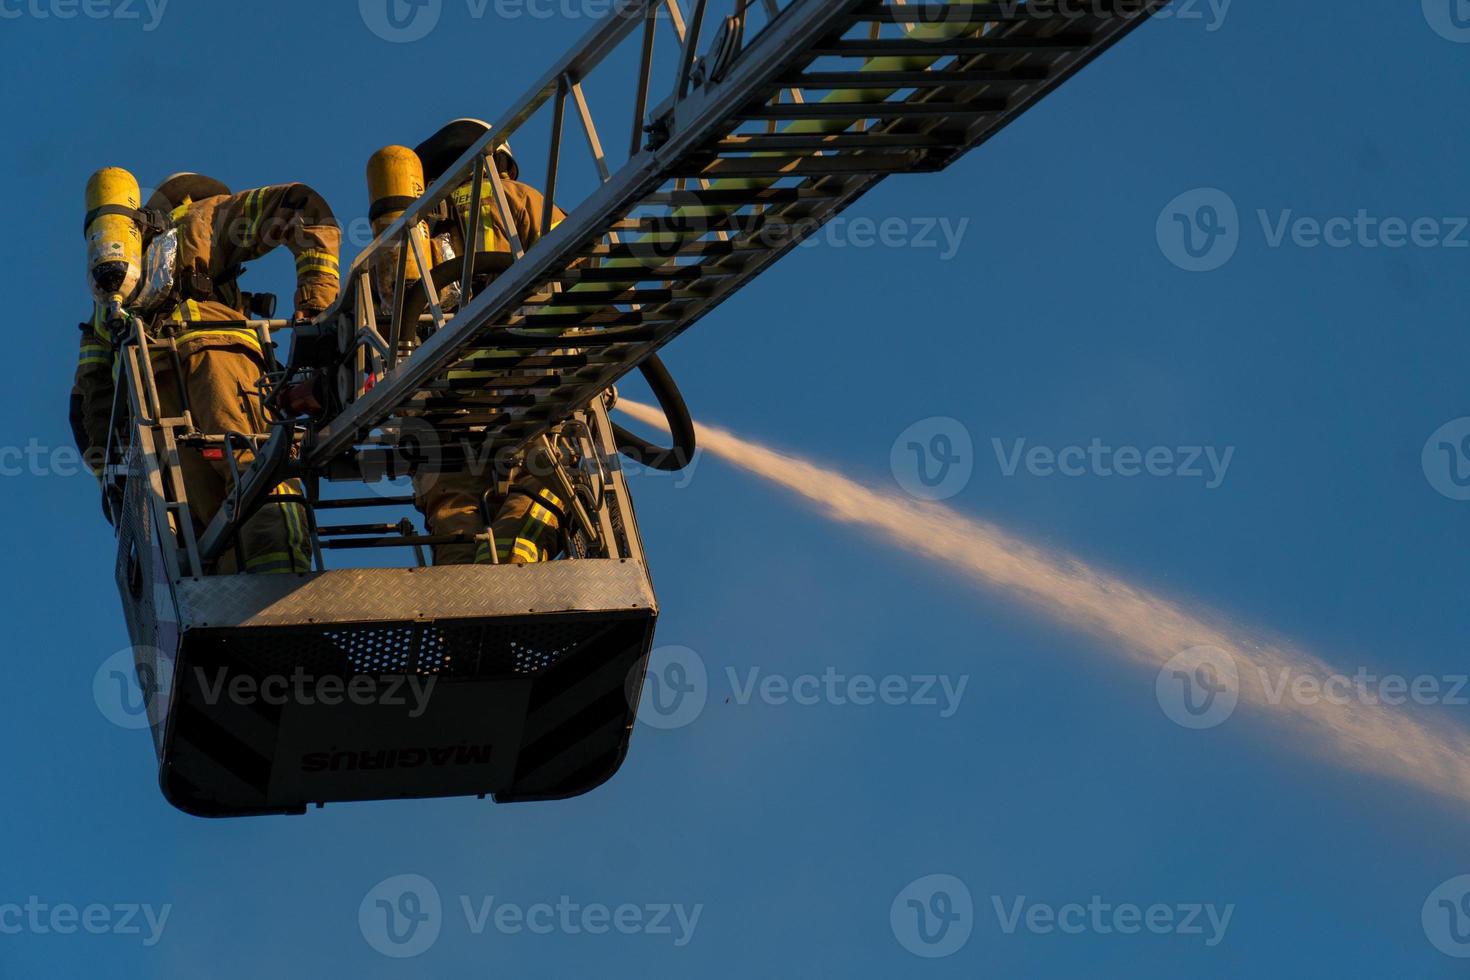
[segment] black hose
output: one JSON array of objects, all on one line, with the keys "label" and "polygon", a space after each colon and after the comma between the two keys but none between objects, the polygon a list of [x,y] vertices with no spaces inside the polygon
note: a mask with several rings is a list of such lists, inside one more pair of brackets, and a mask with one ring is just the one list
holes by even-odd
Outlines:
[{"label": "black hose", "polygon": [[612,429],[618,450],[640,464],[663,472],[677,472],[687,467],[695,455],[696,439],[694,424],[682,395],[667,369],[657,355],[651,355],[640,366],[640,370],[665,414],[673,440],[672,448],[663,448],[649,442],[614,422]]}]

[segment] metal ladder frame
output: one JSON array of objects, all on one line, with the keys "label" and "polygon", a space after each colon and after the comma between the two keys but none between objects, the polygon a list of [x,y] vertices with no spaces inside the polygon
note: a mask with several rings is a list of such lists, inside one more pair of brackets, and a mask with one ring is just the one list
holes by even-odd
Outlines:
[{"label": "metal ladder frame", "polygon": [[[550,355],[571,359],[536,376],[483,385],[490,403],[462,407],[463,424],[487,426],[487,439],[498,445],[522,447],[608,388],[890,174],[939,170],[988,139],[1145,20],[1167,0],[1082,0],[1089,12],[1071,13],[1063,0],[1044,18],[1019,1],[907,4],[899,0],[765,0],[768,22],[748,39],[720,78],[695,86],[698,47],[711,5],[698,0],[686,22],[676,0],[627,0],[557,63],[472,147],[354,261],[338,305],[318,319],[352,369],[376,358],[382,373],[372,386],[348,383],[346,404],[307,434],[294,461],[287,445],[267,446],[245,481],[239,513],[217,517],[201,543],[206,561],[218,554],[240,512],[247,514],[283,474],[310,473],[339,459],[384,422],[405,411],[446,372],[472,354]],[[459,186],[473,179],[475,214],[486,175],[506,229],[513,228],[501,180],[483,156],[507,141],[544,106],[554,112],[545,191],[549,209],[559,181],[563,121],[569,99],[574,103],[602,178],[601,185],[528,251],[513,243],[516,261],[450,317],[427,288],[432,335],[404,358],[401,351],[405,267],[410,248],[422,270],[430,267],[414,228]],[[640,135],[650,117],[652,138],[611,173],[580,82],[641,26],[643,31],[634,125]],[[672,96],[650,112],[653,36],[660,9],[685,30]],[[397,249],[396,301],[392,311],[373,310],[367,270],[388,249]],[[627,232],[675,236],[675,256],[641,269],[617,264],[637,252]],[[813,68],[827,59],[926,59],[921,70],[830,72]],[[811,101],[801,92],[856,85],[910,94],[873,103]],[[713,189],[708,182],[728,177],[767,182],[741,195]],[[796,134],[774,131],[780,122],[826,120],[831,130]],[[916,26],[935,22],[956,28],[938,39],[915,36]],[[729,0],[742,27],[755,7],[747,0]],[[648,207],[663,208],[664,218],[637,216]],[[460,285],[469,298],[470,261]],[[723,217],[711,201],[731,200]],[[689,179],[701,180],[701,191],[684,190]],[[764,122],[766,133],[741,130]]]}]

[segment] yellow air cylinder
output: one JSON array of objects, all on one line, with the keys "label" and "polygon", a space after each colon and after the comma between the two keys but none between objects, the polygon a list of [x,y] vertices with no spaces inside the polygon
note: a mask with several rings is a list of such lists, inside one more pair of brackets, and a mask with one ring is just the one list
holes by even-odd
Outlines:
[{"label": "yellow air cylinder", "polygon": [[[388,146],[375,153],[368,162],[367,177],[370,201],[369,219],[375,236],[381,233],[400,217],[413,202],[424,194],[425,184],[422,163],[414,150],[401,146]],[[398,256],[396,247],[384,251],[375,273],[379,296],[385,304],[393,302],[392,289],[397,270]],[[405,281],[409,289],[423,277],[411,247],[406,262]],[[431,261],[427,224],[420,222],[411,232],[419,241],[427,261]]]},{"label": "yellow air cylinder", "polygon": [[[120,306],[131,298],[142,277],[143,233],[136,220],[126,214],[108,213],[90,217],[85,230],[89,279],[92,294],[100,303]],[[135,177],[123,168],[107,167],[93,173],[86,186],[86,209],[89,216],[103,206],[116,206],[136,210],[140,207],[140,187]]]}]

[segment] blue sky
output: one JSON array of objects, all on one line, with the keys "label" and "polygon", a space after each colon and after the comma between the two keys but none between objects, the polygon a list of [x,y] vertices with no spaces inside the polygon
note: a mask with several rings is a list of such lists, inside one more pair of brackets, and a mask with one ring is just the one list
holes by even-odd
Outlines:
[{"label": "blue sky", "polygon": [[[0,480],[9,526],[12,680],[0,694],[12,793],[0,816],[0,977],[521,976],[1027,977],[1460,977],[1466,966],[1436,949],[1455,937],[1420,920],[1433,892],[1470,870],[1466,806],[1295,753],[1288,737],[1242,718],[1206,731],[1186,731],[1160,710],[1154,672],[1123,666],[1099,645],[859,533],[823,522],[791,498],[709,457],[685,480],[643,477],[633,484],[662,608],[658,642],[693,650],[711,678],[704,712],[673,731],[639,726],[627,765],[607,787],[574,802],[511,808],[464,800],[329,807],[300,818],[208,823],[173,812],[158,794],[147,736],[112,725],[92,697],[93,675],[127,640],[112,581],[112,542],[91,479],[32,464]],[[799,251],[667,351],[696,416],[894,489],[891,449],[902,431],[933,417],[953,419],[972,442],[972,475],[948,504],[1314,652],[1340,669],[1452,680],[1466,671],[1467,507],[1420,457],[1433,432],[1470,414],[1465,164],[1470,146],[1470,9],[1437,0],[1392,6],[1301,0],[1291,5],[1182,5],[1137,33],[997,139],[943,174],[888,180],[819,245]],[[9,448],[67,446],[66,395],[87,300],[79,223],[87,174],[114,163],[151,182],[174,170],[206,171],[238,188],[296,179],[312,183],[347,221],[366,212],[363,166],[379,145],[415,142],[455,115],[497,116],[587,25],[588,3],[472,6],[451,0],[425,40],[394,44],[373,33],[357,4],[102,4],[0,0],[0,80],[6,93],[0,171],[16,230],[0,249],[18,366],[1,392]],[[1089,446],[1095,438],[1112,447],[1234,450],[1218,487],[1194,477],[1008,474],[996,448]],[[751,671],[789,681],[808,675],[968,679],[957,707],[741,699]],[[437,941],[410,960],[381,956],[358,923],[365,897],[401,874],[430,881],[444,906]],[[1004,927],[1016,903],[1040,917],[1073,904],[1231,910],[1224,930],[1133,934]],[[475,926],[485,906],[555,906],[698,910],[692,927],[597,934]],[[935,874],[962,882],[975,908],[963,947],[937,958],[893,916]],[[1213,204],[1228,233],[1197,272],[1170,225]],[[56,934],[50,909],[106,905],[103,934]],[[289,293],[289,259],[276,255],[251,270],[256,283]],[[861,219],[902,221],[901,243],[862,246]],[[915,242],[919,227],[964,228],[954,254]],[[169,912],[152,946],[146,915],[121,928],[125,906]],[[1420,227],[1419,241],[1388,247],[1384,219]],[[1470,708],[1438,703],[1413,710],[1470,726]],[[1311,224],[1342,219],[1336,244],[1314,244]],[[621,96],[589,84],[594,109]]]}]

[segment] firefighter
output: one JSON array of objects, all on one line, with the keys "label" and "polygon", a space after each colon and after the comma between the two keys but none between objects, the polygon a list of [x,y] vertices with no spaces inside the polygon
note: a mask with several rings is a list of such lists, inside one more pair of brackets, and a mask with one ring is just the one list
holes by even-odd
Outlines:
[{"label": "firefighter", "polygon": [[[313,189],[298,183],[270,186],[236,194],[220,182],[197,174],[183,173],[166,178],[136,217],[148,238],[165,249],[149,248],[149,263],[131,297],[120,293],[108,309],[99,295],[91,321],[83,326],[73,402],[74,427],[85,436],[88,459],[98,459],[106,444],[117,369],[114,365],[118,325],[140,319],[155,340],[173,339],[177,357],[164,345],[154,346],[153,366],[162,417],[178,418],[186,411],[201,435],[267,435],[269,428],[261,388],[268,360],[255,330],[241,325],[250,315],[251,299],[236,284],[244,265],[284,245],[296,259],[295,322],[306,323],[331,306],[338,296],[340,230],[327,203]],[[238,548],[246,573],[299,573],[310,569],[310,552],[304,503],[275,502],[264,505],[239,529]],[[233,487],[225,446],[180,447],[180,462],[196,534],[204,531]],[[218,571],[225,574],[241,570],[229,550],[220,559]],[[254,458],[249,448],[234,448],[233,455],[241,470]],[[301,496],[301,487],[294,481],[279,485],[275,495]],[[89,197],[89,229],[97,210]]]},{"label": "firefighter", "polygon": [[[565,526],[565,503],[549,484],[545,466],[518,464],[507,476],[503,494],[499,476],[480,452],[470,451],[468,467],[456,472],[422,469],[414,478],[416,503],[432,535],[484,535],[487,525],[495,544],[494,554],[486,541],[435,546],[434,564],[531,564],[555,559],[560,549],[560,528]],[[441,216],[429,228],[436,266],[448,263],[462,269],[470,230],[478,225],[477,253],[473,258],[476,289],[482,289],[514,260],[512,246],[488,173],[482,185],[480,215],[468,215],[473,201],[473,178],[454,189]],[[566,216],[554,207],[549,228],[543,227],[545,202],[542,193],[518,181],[519,169],[508,147],[497,148],[487,161],[499,174],[514,228],[522,248],[528,249]],[[434,182],[491,128],[480,120],[460,119],[450,123],[414,150],[428,182]],[[479,374],[472,363],[463,363],[450,377],[471,380]]]}]

